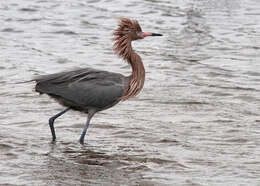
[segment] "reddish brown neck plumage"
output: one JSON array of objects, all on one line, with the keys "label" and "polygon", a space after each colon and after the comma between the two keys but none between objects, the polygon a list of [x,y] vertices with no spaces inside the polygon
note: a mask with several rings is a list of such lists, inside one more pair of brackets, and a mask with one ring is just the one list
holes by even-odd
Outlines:
[{"label": "reddish brown neck plumage", "polygon": [[137,21],[132,21],[128,19],[121,19],[118,28],[115,30],[114,35],[115,44],[114,45],[114,50],[116,54],[117,54],[125,60],[131,65],[132,69],[132,73],[129,80],[128,87],[125,91],[123,97],[122,95],[121,100],[125,100],[131,97],[135,96],[140,92],[143,87],[145,78],[145,70],[142,61],[141,57],[132,49],[131,42],[134,38],[135,37],[131,35],[131,29],[136,29],[137,31],[141,31],[141,29]]}]

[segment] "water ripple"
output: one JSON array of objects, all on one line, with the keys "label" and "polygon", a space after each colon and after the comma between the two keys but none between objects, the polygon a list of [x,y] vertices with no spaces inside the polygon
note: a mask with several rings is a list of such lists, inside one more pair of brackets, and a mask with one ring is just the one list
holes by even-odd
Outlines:
[{"label": "water ripple", "polygon": [[[242,1],[238,0],[178,0],[174,1],[162,0],[129,1],[107,0],[75,1],[45,0],[30,1],[22,0],[10,0],[0,3],[1,30],[0,99],[1,106],[0,113],[0,158],[0,185],[156,185],[259,185],[259,147],[260,79],[259,51],[260,41],[259,37],[260,3],[255,0]],[[35,94],[33,82],[17,83],[29,80],[36,75],[48,74],[78,67],[90,67],[122,73],[126,75],[130,74],[129,66],[113,54],[112,32],[116,25],[119,17],[130,17],[139,21],[144,31],[158,32],[164,35],[159,38],[149,37],[133,43],[134,50],[142,57],[146,71],[146,82],[143,90],[138,97],[121,103],[114,107],[98,114],[93,118],[86,137],[86,144],[82,147],[77,141],[86,121],[86,114],[72,111],[57,119],[55,124],[57,135],[56,143],[51,142],[51,135],[47,119],[64,109],[48,96]]]}]

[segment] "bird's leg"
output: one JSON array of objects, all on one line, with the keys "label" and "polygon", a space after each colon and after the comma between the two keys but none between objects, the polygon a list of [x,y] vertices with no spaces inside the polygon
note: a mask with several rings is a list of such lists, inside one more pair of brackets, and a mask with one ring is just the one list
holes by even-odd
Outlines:
[{"label": "bird's leg", "polygon": [[66,109],[60,112],[49,119],[49,125],[51,130],[52,136],[52,140],[55,141],[56,139],[55,131],[54,127],[54,123],[55,119],[67,112],[69,109],[70,111],[70,108],[66,108]]},{"label": "bird's leg", "polygon": [[95,113],[95,111],[93,111],[89,110],[87,118],[86,124],[84,128],[80,137],[79,142],[82,144],[84,144],[84,138],[86,133],[91,119]]}]

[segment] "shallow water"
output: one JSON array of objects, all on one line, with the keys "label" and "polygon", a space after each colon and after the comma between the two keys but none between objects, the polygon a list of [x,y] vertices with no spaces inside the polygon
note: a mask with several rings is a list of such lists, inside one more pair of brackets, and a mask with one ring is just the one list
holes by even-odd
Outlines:
[{"label": "shallow water", "polygon": [[[0,3],[0,60],[0,105],[0,185],[7,185],[172,185],[260,185],[260,62],[260,2],[256,0],[177,0],[173,2],[164,0],[124,1],[109,0],[105,1],[94,0],[90,1],[42,0],[29,1],[23,0],[9,0]],[[53,73],[76,67],[91,67],[129,74],[130,70],[127,64],[116,58],[112,50],[112,32],[116,25],[118,17],[128,17],[138,19],[144,31],[163,33],[164,37],[148,38],[134,43],[135,50],[142,56],[146,70],[146,80],[144,89],[138,97],[121,103],[110,109],[96,114],[92,121],[86,137],[86,146],[81,146],[77,141],[85,123],[86,115],[75,111],[70,111],[56,121],[57,142],[52,144],[48,122],[49,118],[64,108],[44,94],[40,96],[33,91],[34,83],[16,84],[16,82],[29,80],[36,75]]]}]

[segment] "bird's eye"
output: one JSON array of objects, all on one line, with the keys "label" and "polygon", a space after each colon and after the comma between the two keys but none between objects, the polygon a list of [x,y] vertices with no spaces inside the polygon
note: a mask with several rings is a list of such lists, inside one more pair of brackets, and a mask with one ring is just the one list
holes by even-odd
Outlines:
[{"label": "bird's eye", "polygon": [[143,38],[142,33],[141,31],[136,31],[136,35],[139,37]]}]

